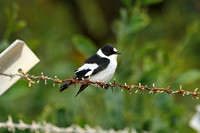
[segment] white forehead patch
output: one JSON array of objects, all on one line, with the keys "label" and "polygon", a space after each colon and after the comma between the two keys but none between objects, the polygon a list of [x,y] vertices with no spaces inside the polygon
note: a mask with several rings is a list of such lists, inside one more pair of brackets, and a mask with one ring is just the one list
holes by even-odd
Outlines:
[{"label": "white forehead patch", "polygon": [[115,52],[117,52],[117,49],[115,48],[112,50]]}]

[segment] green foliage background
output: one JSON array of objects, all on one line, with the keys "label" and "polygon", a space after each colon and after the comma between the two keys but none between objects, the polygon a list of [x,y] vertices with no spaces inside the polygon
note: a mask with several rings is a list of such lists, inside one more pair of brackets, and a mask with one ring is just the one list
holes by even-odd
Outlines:
[{"label": "green foliage background", "polygon": [[[56,75],[62,79],[68,78],[74,75],[74,71],[82,64],[85,59],[95,53],[97,49],[108,43],[113,45],[123,54],[118,57],[118,67],[114,77],[118,83],[136,84],[140,83],[150,86],[155,83],[157,87],[167,87],[169,84],[173,90],[178,89],[182,83],[184,89],[192,91],[196,88],[200,86],[200,36],[200,0],[134,0],[73,0],[69,1],[59,0],[37,0],[33,1],[21,0],[0,0],[0,51],[2,51],[16,39],[24,40],[40,59],[42,61],[28,73],[38,75],[42,72],[46,75],[54,77]],[[7,121],[7,116],[11,115],[16,123],[20,118],[27,123],[31,123],[33,119],[42,123],[44,120],[64,128],[73,124],[77,124],[83,127],[87,124],[93,127],[100,126],[105,129],[113,128],[117,130],[127,127],[135,128],[139,132],[143,131],[162,132],[196,132],[187,125],[195,112],[194,106],[199,104],[199,100],[194,100],[188,96],[160,94],[148,94],[148,92],[133,94],[126,92],[121,93],[119,89],[115,88],[113,93],[111,90],[102,90],[101,88],[89,87],[75,99],[74,97],[79,88],[72,87],[60,94],[59,87],[53,87],[49,81],[47,86],[42,82],[28,87],[28,83],[24,80],[20,80],[2,96],[0,98],[0,121]],[[7,129],[0,129],[0,132],[7,132]]]}]

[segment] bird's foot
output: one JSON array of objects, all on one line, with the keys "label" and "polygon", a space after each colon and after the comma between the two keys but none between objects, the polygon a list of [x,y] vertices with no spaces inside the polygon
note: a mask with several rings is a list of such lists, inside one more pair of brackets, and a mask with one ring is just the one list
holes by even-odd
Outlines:
[{"label": "bird's foot", "polygon": [[102,88],[107,89],[109,86],[109,84],[105,84],[101,85]]}]

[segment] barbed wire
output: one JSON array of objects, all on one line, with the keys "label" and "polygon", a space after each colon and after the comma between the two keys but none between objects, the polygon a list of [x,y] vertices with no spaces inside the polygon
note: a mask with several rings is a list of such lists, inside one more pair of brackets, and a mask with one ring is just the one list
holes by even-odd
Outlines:
[{"label": "barbed wire", "polygon": [[14,123],[11,116],[8,116],[8,121],[6,122],[0,122],[0,129],[3,128],[5,128],[9,130],[7,131],[14,132],[17,130],[15,129],[22,130],[30,130],[31,132],[40,133],[38,132],[51,133],[126,133],[128,132],[133,133],[137,133],[135,129],[126,128],[122,130],[119,130],[117,131],[113,129],[107,130],[105,130],[99,127],[93,128],[88,125],[85,126],[85,128],[81,128],[80,126],[76,125],[72,125],[69,127],[58,127],[50,123],[47,123],[45,120],[42,124],[35,122],[37,121],[32,121],[32,123],[31,124],[27,124],[22,121],[24,120],[19,120],[19,123]]},{"label": "barbed wire", "polygon": [[17,76],[24,78],[28,81],[29,87],[33,84],[35,83],[39,83],[42,80],[44,80],[46,85],[48,80],[53,82],[53,86],[55,86],[56,82],[60,87],[60,83],[70,81],[74,86],[76,89],[76,84],[78,83],[82,85],[85,84],[89,84],[90,86],[103,87],[101,88],[109,87],[113,90],[114,87],[120,88],[122,93],[124,90],[128,90],[130,94],[131,94],[133,90],[136,94],[139,90],[143,92],[146,90],[150,93],[148,94],[154,93],[152,94],[158,93],[162,93],[164,92],[168,94],[180,94],[183,96],[188,95],[192,95],[193,97],[194,98],[199,99],[200,92],[196,92],[198,91],[198,88],[197,88],[193,91],[189,91],[182,89],[182,85],[180,85],[180,88],[176,90],[175,91],[170,89],[170,85],[166,88],[159,88],[155,86],[155,83],[152,84],[152,88],[147,86],[148,85],[142,86],[140,82],[139,85],[127,85],[125,82],[124,85],[117,83],[116,84],[115,78],[113,83],[109,82],[108,87],[107,85],[105,86],[104,82],[98,82],[100,81],[94,82],[88,80],[90,79],[83,79],[81,80],[75,79],[71,77],[68,79],[62,80],[56,77],[55,75],[55,78],[49,77],[44,75],[43,72],[42,72],[40,76],[28,75],[30,74],[25,73],[20,69],[19,68],[19,73],[13,74],[0,73],[0,75],[10,77],[11,79]]}]

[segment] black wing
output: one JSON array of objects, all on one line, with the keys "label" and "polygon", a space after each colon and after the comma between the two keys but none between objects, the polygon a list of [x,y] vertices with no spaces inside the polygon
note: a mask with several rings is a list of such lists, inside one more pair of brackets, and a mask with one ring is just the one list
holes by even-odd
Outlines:
[{"label": "black wing", "polygon": [[106,68],[110,62],[109,59],[101,57],[98,55],[96,54],[90,57],[86,60],[85,61],[84,63],[96,63],[98,66],[98,68],[93,71],[92,75],[93,75]]},{"label": "black wing", "polygon": [[[79,69],[75,70],[76,77],[74,77],[79,79],[77,80],[82,80],[82,78],[86,78],[89,76],[85,76],[87,72],[91,71],[91,69],[84,69],[80,71],[77,70]],[[90,57],[84,61],[84,64],[90,64],[94,63],[96,57],[97,58],[98,58],[96,54]]]},{"label": "black wing", "polygon": [[97,73],[102,70],[106,68],[110,62],[109,59],[100,57],[100,56],[96,54],[90,57],[84,61],[84,65],[88,64],[88,66],[91,64],[97,64],[98,66],[98,67],[94,69],[90,69],[90,67],[86,67],[87,69],[78,70],[81,68],[81,67],[75,71],[76,75],[75,79],[76,78],[78,78],[80,81],[82,78],[86,78],[89,76],[85,76],[89,71],[93,71],[90,76]]},{"label": "black wing", "polygon": [[94,55],[85,60],[84,63],[98,63],[98,60],[102,58],[103,57],[98,56],[100,55],[95,54]]}]

